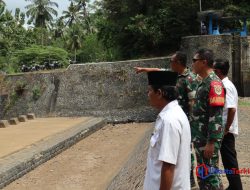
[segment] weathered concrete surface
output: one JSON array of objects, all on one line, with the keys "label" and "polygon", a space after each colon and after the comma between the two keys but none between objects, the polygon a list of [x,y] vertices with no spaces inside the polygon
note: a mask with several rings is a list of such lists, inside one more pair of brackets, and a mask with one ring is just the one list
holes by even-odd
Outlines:
[{"label": "weathered concrete surface", "polygon": [[[101,118],[80,118],[71,119],[70,123],[76,125],[69,125],[69,121],[61,118],[61,124],[57,122],[57,124],[52,118],[47,120],[40,121],[40,127],[36,126],[37,129],[30,127],[30,129],[25,128],[25,126],[19,126],[18,129],[9,128],[4,131],[1,128],[0,139],[1,150],[0,163],[0,188],[2,188],[18,178],[22,176],[36,167],[50,159],[63,151],[82,139],[93,133],[105,125],[107,123]],[[33,121],[35,127],[35,122],[39,122],[39,119]],[[20,147],[13,146],[17,143]],[[28,123],[22,123],[18,125],[24,125]],[[10,139],[15,139],[15,141],[10,141]],[[8,148],[1,149],[6,146]]]},{"label": "weathered concrete surface", "polygon": [[139,143],[134,150],[130,156],[130,158],[123,167],[117,175],[108,186],[106,190],[141,190],[143,186],[143,181],[145,173],[146,167],[147,156],[148,148],[148,143],[154,128],[150,128],[152,129],[148,130],[144,137]]},{"label": "weathered concrete surface", "polygon": [[35,118],[35,114],[33,113],[28,113],[27,115],[27,119],[30,120],[36,119]]},{"label": "weathered concrete surface", "polygon": [[26,122],[28,120],[26,115],[19,115],[18,118],[19,122]]},{"label": "weathered concrete surface", "polygon": [[243,94],[248,95],[250,95],[250,69],[247,70],[243,71],[242,72],[242,80],[244,85],[243,90]]},{"label": "weathered concrete surface", "polygon": [[8,121],[10,125],[17,125],[19,122],[18,118],[10,118],[9,121]]},{"label": "weathered concrete surface", "polygon": [[9,123],[8,120],[0,120],[0,128],[4,128],[9,127]]},{"label": "weathered concrete surface", "polygon": [[115,125],[111,124],[105,126],[101,129],[76,144],[62,153],[38,167],[21,178],[8,185],[4,190],[103,190],[126,162],[136,146],[144,136],[146,132],[152,127],[152,123],[130,123],[128,124],[119,124]]},{"label": "weathered concrete surface", "polygon": [[[168,67],[169,61],[167,57],[162,58],[148,59],[142,60],[101,63],[81,64],[70,65],[66,71],[31,73],[5,76],[3,80],[8,88],[0,99],[0,118],[7,118],[32,112],[36,114],[38,117],[57,116],[99,116],[107,118],[108,121],[117,122],[144,121],[150,121],[154,120],[155,114],[148,105],[147,90],[147,81],[146,74],[135,74],[134,66],[151,67]],[[23,89],[22,94],[18,96],[17,89]]]},{"label": "weathered concrete surface", "polygon": [[232,44],[233,40],[231,35],[224,34],[226,35],[208,35],[190,36],[184,37],[182,38],[181,47],[180,49],[186,52],[188,56],[188,64],[190,67],[192,63],[192,59],[196,51],[201,48],[208,48],[213,50],[216,58],[227,58],[229,61],[231,66],[230,69],[229,74],[229,78],[232,78]]}]

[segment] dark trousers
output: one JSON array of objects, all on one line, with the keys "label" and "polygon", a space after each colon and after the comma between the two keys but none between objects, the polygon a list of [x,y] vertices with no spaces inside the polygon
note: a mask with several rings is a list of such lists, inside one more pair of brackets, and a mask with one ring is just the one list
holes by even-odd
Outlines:
[{"label": "dark trousers", "polygon": [[[233,168],[238,168],[237,154],[235,148],[235,138],[233,134],[231,133],[227,133],[227,135],[225,135],[222,141],[221,148],[220,150],[224,169],[228,169],[230,170]],[[240,176],[239,174],[232,175],[234,174],[228,174],[226,175],[229,182],[229,188],[227,189],[234,190],[243,190]]]}]

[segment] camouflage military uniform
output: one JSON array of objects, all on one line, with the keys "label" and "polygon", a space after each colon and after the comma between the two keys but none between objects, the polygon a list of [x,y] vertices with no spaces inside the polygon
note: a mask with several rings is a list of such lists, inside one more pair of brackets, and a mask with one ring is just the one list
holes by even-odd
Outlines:
[{"label": "camouflage military uniform", "polygon": [[[197,89],[195,101],[192,114],[190,119],[191,123],[192,137],[192,141],[194,144],[195,151],[197,159],[197,166],[204,165],[216,168],[218,168],[218,151],[219,151],[224,130],[222,124],[222,114],[225,97],[224,90],[222,83],[218,77],[216,76],[214,72],[211,72],[208,77],[203,80],[199,85]],[[198,182],[201,190],[219,190],[224,189],[219,174],[206,174],[207,176],[202,177],[198,176]],[[211,159],[205,159],[203,155],[206,144],[212,139],[214,140],[215,150],[213,155]]]},{"label": "camouflage military uniform", "polygon": [[196,75],[192,73],[189,69],[185,69],[184,73],[178,76],[176,87],[179,94],[178,99],[179,104],[188,117],[189,119],[190,113],[190,109],[189,100],[195,98],[195,95],[197,86]]},{"label": "camouflage military uniform", "polygon": [[[197,85],[196,75],[192,73],[189,69],[185,69],[184,73],[178,76],[176,87],[179,95],[177,99],[178,99],[179,104],[182,108],[189,120],[191,110],[190,109],[189,100],[195,98],[195,96]],[[191,168],[193,171],[194,167],[194,156],[192,152],[191,153]]]}]

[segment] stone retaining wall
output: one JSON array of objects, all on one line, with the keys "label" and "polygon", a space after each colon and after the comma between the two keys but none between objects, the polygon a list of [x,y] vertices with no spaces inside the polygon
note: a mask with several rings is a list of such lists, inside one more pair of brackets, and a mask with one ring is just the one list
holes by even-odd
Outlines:
[{"label": "stone retaining wall", "polygon": [[134,66],[149,67],[168,67],[169,62],[169,58],[164,57],[162,58],[102,63],[78,64],[70,65],[67,70],[63,71],[28,73],[16,75],[9,75],[4,78],[4,82],[8,88],[5,90],[5,94],[0,97],[0,118],[8,119],[11,117],[31,112],[35,113],[38,117],[59,116],[99,116],[107,118],[108,121],[115,122],[146,121],[153,121],[155,118],[155,112],[148,106],[147,89],[147,79],[146,74],[135,74]]},{"label": "stone retaining wall", "polygon": [[181,47],[180,49],[187,53],[188,57],[188,65],[191,66],[192,62],[192,58],[197,50],[201,48],[208,48],[213,50],[215,54],[215,58],[224,58],[228,59],[230,64],[230,68],[228,76],[233,82],[237,89],[240,96],[244,96],[249,97],[250,95],[250,91],[247,90],[250,82],[249,80],[250,58],[250,47],[249,45],[250,41],[250,37],[241,37],[236,35],[225,34],[221,35],[208,35],[190,36],[182,38]]},{"label": "stone retaining wall", "polygon": [[230,66],[229,76],[232,80],[232,49],[232,44],[233,40],[231,35],[230,35],[224,34],[226,35],[205,35],[182,37],[181,47],[180,49],[186,52],[188,56],[188,61],[189,67],[192,63],[192,59],[196,51],[201,48],[208,48],[213,50],[216,58],[226,58],[229,60],[231,67]]},{"label": "stone retaining wall", "polygon": [[[110,122],[129,122],[133,121],[140,122],[154,121],[156,114],[148,105],[147,90],[147,81],[146,74],[136,74],[133,67],[137,66],[148,67],[164,67],[169,68],[169,57],[164,57],[160,58],[101,63],[78,64],[70,65],[67,70],[30,73],[0,77],[0,119],[6,119],[27,113],[34,112],[38,117],[59,116],[98,116],[105,117]],[[250,96],[250,93],[248,89],[249,79],[250,52],[249,43],[247,38],[233,37],[230,35],[206,35],[204,36],[195,36],[183,37],[181,45],[181,49],[187,53],[188,57],[188,65],[191,66],[191,61],[195,51],[202,47],[213,49],[217,58],[228,58],[231,66],[229,76],[235,84],[240,96]]]}]

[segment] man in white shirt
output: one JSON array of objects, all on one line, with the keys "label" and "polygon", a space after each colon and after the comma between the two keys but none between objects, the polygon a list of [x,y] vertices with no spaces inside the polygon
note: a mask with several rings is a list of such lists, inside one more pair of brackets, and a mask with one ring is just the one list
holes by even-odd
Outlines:
[{"label": "man in white shirt", "polygon": [[150,140],[150,144],[147,161],[147,168],[144,183],[144,190],[190,190],[190,149],[191,135],[189,122],[187,117],[177,102],[176,82],[178,74],[170,71],[156,71],[154,72],[148,72],[148,79],[149,83],[148,90],[148,94],[150,105],[160,111],[155,124],[154,132]]},{"label": "man in white shirt", "polygon": [[[235,145],[235,138],[238,134],[238,117],[237,113],[238,103],[238,94],[236,89],[233,83],[229,80],[227,76],[229,69],[229,61],[225,59],[217,59],[214,63],[214,70],[218,77],[221,79],[226,90],[226,98],[225,105],[223,109],[223,124],[225,128],[224,136],[222,142],[221,148],[220,150],[223,164],[225,169],[229,169],[230,171],[233,167],[234,168],[238,169],[237,152],[236,154]],[[227,178],[229,182],[229,187],[225,190],[242,190],[242,186],[241,179],[239,174],[231,175],[233,174],[229,174],[228,173]]]}]

